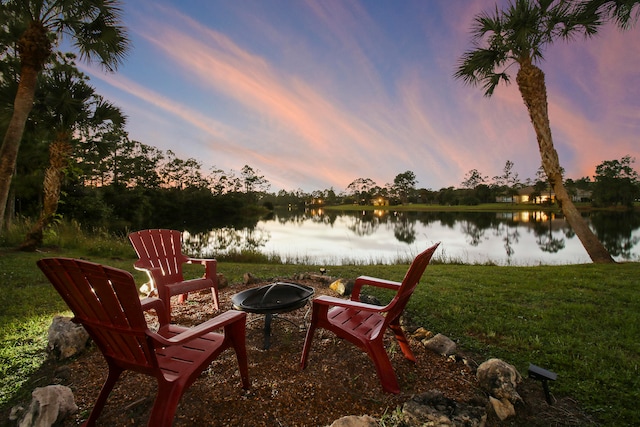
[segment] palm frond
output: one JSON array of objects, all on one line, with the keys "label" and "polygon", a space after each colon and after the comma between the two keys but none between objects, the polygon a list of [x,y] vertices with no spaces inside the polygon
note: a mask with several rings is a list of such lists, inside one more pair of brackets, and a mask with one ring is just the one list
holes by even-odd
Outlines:
[{"label": "palm frond", "polygon": [[482,85],[485,90],[485,96],[491,96],[496,86],[502,81],[509,82],[509,76],[504,72],[497,73],[495,70],[503,66],[508,59],[504,50],[488,49],[479,48],[475,50],[465,52],[458,64],[454,77],[461,80],[466,84],[474,86]]},{"label": "palm frond", "polygon": [[606,20],[608,19],[614,21],[621,29],[626,30],[630,28],[640,20],[640,0],[583,0],[579,7],[581,12],[587,14],[596,14],[601,19]]}]

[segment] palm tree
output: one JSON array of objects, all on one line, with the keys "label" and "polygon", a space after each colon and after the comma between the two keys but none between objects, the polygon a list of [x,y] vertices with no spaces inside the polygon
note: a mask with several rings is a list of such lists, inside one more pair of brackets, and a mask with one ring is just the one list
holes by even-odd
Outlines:
[{"label": "palm tree", "polygon": [[38,75],[49,61],[56,45],[64,36],[69,37],[72,44],[79,53],[82,60],[98,59],[105,69],[112,72],[121,63],[129,44],[125,29],[120,26],[120,9],[118,0],[3,0],[0,4],[0,13],[2,40],[7,42],[5,47],[15,46],[15,52],[20,60],[20,70],[19,81],[13,107],[13,113],[6,130],[0,151],[0,231],[3,227],[6,205],[8,198],[11,180],[16,166],[17,157],[26,121],[33,106]]},{"label": "palm tree", "polygon": [[535,63],[543,60],[543,49],[558,39],[569,39],[577,34],[594,35],[601,23],[597,14],[580,11],[567,1],[543,0],[512,0],[503,12],[496,7],[495,14],[482,13],[476,16],[472,29],[474,49],[465,52],[461,58],[454,76],[468,84],[484,86],[485,96],[491,96],[500,82],[510,83],[510,77],[506,69],[514,63],[518,68],[516,80],[521,95],[526,106],[536,134],[543,167],[556,195],[556,199],[569,224],[575,232],[593,262],[604,263],[614,262],[612,257],[585,222],[573,203],[563,184],[562,171],[557,152],[554,147],[548,113],[547,93],[544,73]]},{"label": "palm tree", "polygon": [[618,26],[622,29],[628,29],[633,23],[632,21],[637,22],[640,17],[640,0],[583,0],[584,13],[595,13],[615,21]]},{"label": "palm tree", "polygon": [[76,134],[85,140],[99,139],[103,133],[122,128],[125,122],[125,117],[119,109],[96,94],[94,88],[86,83],[86,77],[78,71],[73,62],[74,55],[60,56],[61,61],[55,61],[52,69],[43,75],[42,87],[46,90],[41,107],[42,111],[39,115],[40,125],[49,130],[53,138],[49,146],[49,165],[44,173],[43,187],[44,197],[42,212],[39,219],[29,232],[20,247],[21,250],[30,251],[36,250],[42,243],[44,229],[53,221],[60,198],[63,177],[72,155]]}]

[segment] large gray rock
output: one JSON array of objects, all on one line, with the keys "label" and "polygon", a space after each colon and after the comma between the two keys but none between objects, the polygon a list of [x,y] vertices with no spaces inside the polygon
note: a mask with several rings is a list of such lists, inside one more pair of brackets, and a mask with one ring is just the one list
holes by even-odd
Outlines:
[{"label": "large gray rock", "polygon": [[490,402],[493,409],[497,416],[503,421],[507,418],[516,414],[514,404],[523,400],[516,390],[518,385],[522,382],[522,378],[520,374],[514,366],[499,359],[489,359],[479,366],[476,373],[480,387],[490,395]]},{"label": "large gray rock", "polygon": [[63,360],[79,353],[85,349],[90,338],[83,326],[75,323],[69,317],[55,316],[48,330],[48,343],[47,350],[50,356],[58,360]]},{"label": "large gray rock", "polygon": [[428,349],[444,356],[455,354],[457,347],[456,343],[449,338],[444,335],[440,333],[429,339],[423,340],[423,345]]},{"label": "large gray rock", "polygon": [[50,386],[36,388],[32,393],[32,400],[29,408],[20,421],[18,427],[50,427],[77,411],[77,409],[71,389],[65,386],[59,385],[48,385]]},{"label": "large gray rock", "polygon": [[516,388],[522,381],[522,377],[514,366],[499,359],[492,358],[482,363],[478,368],[476,374],[481,388],[492,396],[499,400],[506,399],[513,404],[523,401],[521,397],[517,392]]}]

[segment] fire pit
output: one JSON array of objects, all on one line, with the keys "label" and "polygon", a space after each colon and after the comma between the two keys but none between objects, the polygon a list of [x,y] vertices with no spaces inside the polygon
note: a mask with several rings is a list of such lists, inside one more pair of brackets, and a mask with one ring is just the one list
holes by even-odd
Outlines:
[{"label": "fire pit", "polygon": [[289,312],[304,307],[314,294],[314,289],[307,286],[293,283],[279,282],[256,288],[243,291],[232,296],[231,301],[234,309],[252,313],[265,315],[264,340],[264,345],[263,347],[266,351],[270,346],[271,324],[274,314]]}]

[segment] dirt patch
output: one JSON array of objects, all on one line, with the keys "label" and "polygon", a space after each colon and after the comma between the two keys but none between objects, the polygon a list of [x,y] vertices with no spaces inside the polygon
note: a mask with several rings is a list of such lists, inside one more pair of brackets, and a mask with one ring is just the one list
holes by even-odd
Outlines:
[{"label": "dirt patch", "polygon": [[[304,338],[307,307],[275,317],[272,325],[271,348],[263,351],[264,316],[249,314],[246,335],[251,387],[247,392],[241,388],[234,351],[227,351],[211,365],[182,397],[175,418],[174,426],[325,426],[345,415],[368,415],[377,418],[390,415],[413,395],[436,389],[449,398],[464,403],[486,401],[486,396],[478,387],[474,371],[470,366],[483,362],[465,354],[468,364],[438,355],[425,349],[419,342],[412,340],[411,345],[417,359],[416,365],[406,360],[389,335],[387,348],[402,390],[397,396],[383,392],[373,366],[367,356],[352,345],[323,330],[317,331],[306,370],[300,370],[299,364]],[[93,348],[66,364],[46,363],[38,375],[69,386],[73,391],[79,410],[72,418],[65,421],[63,426],[77,425],[88,416],[108,371],[100,352]],[[540,384],[527,379],[519,391],[527,404],[517,407],[517,416],[502,423],[490,415],[486,425],[507,426],[571,426],[595,424],[579,410],[577,403],[567,397],[550,406],[546,402]],[[126,371],[112,392],[98,424],[104,426],[145,425],[156,393],[155,379]],[[208,293],[193,294],[187,303],[173,307],[173,322],[188,326],[207,320],[216,314]],[[242,290],[275,281],[248,285],[234,285],[221,290],[220,295],[224,310],[230,309],[231,296]],[[331,293],[325,281],[278,279],[284,281],[292,281],[314,287],[317,295]]]}]

